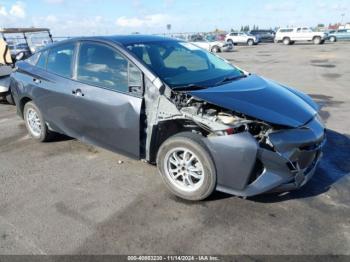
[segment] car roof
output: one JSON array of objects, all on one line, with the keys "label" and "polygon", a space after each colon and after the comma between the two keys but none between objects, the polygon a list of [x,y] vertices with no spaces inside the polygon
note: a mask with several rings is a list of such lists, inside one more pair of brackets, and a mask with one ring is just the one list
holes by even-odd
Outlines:
[{"label": "car roof", "polygon": [[162,36],[146,35],[115,35],[113,36],[101,36],[81,37],[77,37],[71,38],[53,43],[46,46],[41,49],[40,50],[40,51],[44,51],[48,49],[53,48],[60,45],[72,43],[80,41],[105,41],[110,42],[124,46],[132,44],[137,44],[154,42],[161,41],[169,41],[178,42],[183,40],[181,40]]},{"label": "car roof", "polygon": [[149,35],[113,35],[115,36],[111,36],[91,37],[95,39],[107,40],[112,41],[112,42],[124,45],[137,44],[150,42],[163,41],[180,41],[176,39],[163,36]]}]

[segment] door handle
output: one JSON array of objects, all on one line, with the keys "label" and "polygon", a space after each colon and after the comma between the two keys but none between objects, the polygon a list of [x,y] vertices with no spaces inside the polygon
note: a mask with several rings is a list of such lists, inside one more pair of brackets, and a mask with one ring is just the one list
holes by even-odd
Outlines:
[{"label": "door handle", "polygon": [[36,78],[33,78],[33,82],[37,84],[40,84],[41,82],[41,80]]},{"label": "door handle", "polygon": [[77,90],[72,90],[72,94],[78,96],[84,96],[84,94],[81,89],[75,89]]}]

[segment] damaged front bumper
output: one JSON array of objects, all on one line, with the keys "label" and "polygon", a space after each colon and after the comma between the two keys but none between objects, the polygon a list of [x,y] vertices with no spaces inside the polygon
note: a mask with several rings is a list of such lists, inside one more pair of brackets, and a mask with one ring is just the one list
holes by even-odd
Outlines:
[{"label": "damaged front bumper", "polygon": [[275,150],[267,149],[260,147],[255,138],[247,132],[227,136],[209,137],[204,139],[213,156],[217,170],[217,190],[231,194],[244,197],[248,197],[272,191],[283,192],[297,189],[305,185],[312,177],[322,156],[322,149],[326,141],[324,124],[316,117],[304,126],[299,128],[281,130],[270,134],[269,139]]}]

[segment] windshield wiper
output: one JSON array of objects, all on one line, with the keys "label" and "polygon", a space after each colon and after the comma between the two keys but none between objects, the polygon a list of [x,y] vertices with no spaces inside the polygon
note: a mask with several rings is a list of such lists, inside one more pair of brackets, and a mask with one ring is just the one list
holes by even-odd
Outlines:
[{"label": "windshield wiper", "polygon": [[195,90],[207,89],[209,87],[203,86],[202,86],[194,84],[188,84],[190,85],[179,86],[175,86],[171,88],[178,91],[194,90]]},{"label": "windshield wiper", "polygon": [[221,80],[214,85],[217,86],[218,86],[223,84],[229,82],[243,78],[247,77],[247,75],[243,74],[242,75],[234,76],[225,77],[223,80]]}]

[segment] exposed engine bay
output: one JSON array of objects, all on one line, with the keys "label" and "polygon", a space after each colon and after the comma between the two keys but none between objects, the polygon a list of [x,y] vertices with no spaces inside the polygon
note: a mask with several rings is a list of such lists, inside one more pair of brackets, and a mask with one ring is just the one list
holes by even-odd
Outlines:
[{"label": "exposed engine bay", "polygon": [[208,132],[207,135],[230,135],[245,132],[249,132],[257,141],[262,147],[272,149],[272,145],[268,139],[268,135],[275,130],[280,129],[277,127],[272,127],[269,123],[251,118],[241,113],[231,111],[201,100],[192,96],[185,92],[173,92],[172,99],[178,110],[187,117],[192,118],[195,123]]}]

